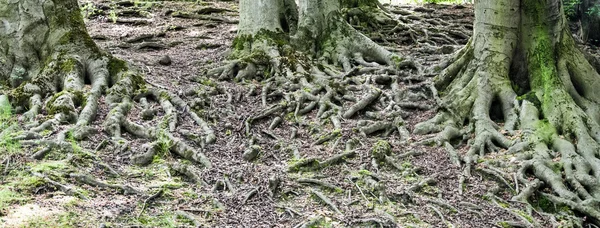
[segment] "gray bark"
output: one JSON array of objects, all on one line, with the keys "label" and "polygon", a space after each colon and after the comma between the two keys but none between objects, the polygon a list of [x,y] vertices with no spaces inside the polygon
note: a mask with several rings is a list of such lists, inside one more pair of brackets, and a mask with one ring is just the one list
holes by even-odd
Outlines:
[{"label": "gray bark", "polygon": [[[449,129],[462,127],[465,122],[472,126],[469,131],[474,133],[474,138],[466,155],[463,159],[466,164],[465,173],[470,175],[470,167],[486,152],[502,152],[501,147],[520,154],[522,167],[518,173],[522,183],[531,186],[543,183],[542,189],[530,192],[538,193],[545,188],[552,190],[558,196],[550,198],[557,204],[566,205],[595,219],[600,219],[600,211],[591,202],[600,200],[600,160],[596,157],[600,149],[600,93],[597,89],[600,84],[600,76],[588,62],[582,52],[576,47],[563,12],[561,0],[481,0],[476,2],[474,34],[468,45],[454,56],[450,62],[435,80],[435,86],[443,95],[440,105],[445,109],[432,119],[417,125],[415,131],[419,133],[439,132],[443,135]],[[494,104],[501,106],[505,131],[520,129],[523,133],[522,139],[512,141],[503,135],[490,117],[490,110]],[[514,198],[522,200],[531,197],[535,193],[527,193]],[[551,167],[552,162],[559,162],[562,166],[558,172]],[[439,144],[448,142],[448,137],[438,136]],[[511,85],[517,85],[519,93],[524,95],[519,98]]]},{"label": "gray bark", "polygon": [[[17,1],[5,0],[0,0],[0,65],[0,80],[11,82],[7,84],[14,87],[25,81],[29,80],[40,74],[46,60],[50,55],[54,54],[59,50],[65,54],[76,52],[85,55],[97,51],[86,31],[79,10],[77,0],[21,0]],[[84,52],[80,49],[89,49]],[[76,51],[72,48],[77,46]]]},{"label": "gray bark", "polygon": [[259,31],[264,30],[275,32],[282,31],[281,18],[284,14],[284,5],[282,0],[240,0],[240,22],[238,31],[240,35],[253,35],[258,33]]}]

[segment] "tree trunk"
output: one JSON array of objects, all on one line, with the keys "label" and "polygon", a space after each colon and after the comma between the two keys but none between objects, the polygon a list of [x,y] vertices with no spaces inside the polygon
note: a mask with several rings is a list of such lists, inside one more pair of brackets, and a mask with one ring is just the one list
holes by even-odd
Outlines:
[{"label": "tree trunk", "polygon": [[582,0],[580,5],[580,9],[582,32],[582,38],[585,42],[589,42],[596,45],[600,45],[600,0]]},{"label": "tree trunk", "polygon": [[[377,0],[302,0],[296,5],[294,0],[282,1],[260,1],[242,0],[240,6],[241,18],[239,32],[233,43],[232,60],[225,65],[208,71],[207,76],[224,80],[233,79],[241,81],[246,80],[261,80],[263,84],[261,94],[261,100],[264,111],[248,119],[246,123],[246,133],[251,134],[250,126],[254,121],[282,115],[297,117],[318,109],[316,115],[323,124],[329,120],[334,128],[334,132],[341,132],[343,118],[350,118],[360,111],[385,99],[401,96],[382,95],[382,91],[354,77],[374,73],[382,76],[380,82],[389,86],[398,82],[400,68],[414,70],[416,64],[391,53],[358,31],[348,23],[345,16],[350,15],[348,7],[359,8],[383,15]],[[388,113],[377,114],[379,121],[365,122],[366,126],[359,127],[364,134],[379,132],[389,134],[398,131],[403,139],[408,139],[408,133],[403,123],[399,106],[392,102],[387,109]],[[365,94],[365,98],[353,98],[356,93]],[[269,23],[255,23],[251,21],[264,19]],[[348,91],[349,86],[354,87],[355,91]],[[271,4],[270,9],[265,9],[267,4]],[[399,90],[398,86],[394,86],[395,91]],[[335,133],[330,137],[338,137]]]},{"label": "tree trunk", "polygon": [[[359,32],[346,22],[342,14],[345,7],[361,8],[368,11],[370,15],[378,15],[379,21],[385,21],[378,1],[372,0],[364,1],[360,0],[301,0],[297,6],[294,0],[277,1],[273,0],[263,0],[259,1],[241,0],[240,5],[240,22],[238,35],[233,43],[233,51],[230,58],[235,59],[225,66],[208,71],[208,75],[222,79],[235,78],[239,79],[270,75],[283,72],[281,64],[287,62],[293,65],[283,66],[293,71],[297,71],[295,63],[304,62],[300,60],[307,56],[314,60],[318,60],[318,64],[323,64],[340,66],[347,72],[353,68],[352,62],[357,62],[361,65],[372,66],[382,64],[392,66],[404,66],[413,64],[391,53]],[[281,61],[287,58],[292,61]]]},{"label": "tree trunk", "polygon": [[283,32],[282,20],[281,20],[284,14],[284,6],[283,1],[279,0],[240,0],[240,22],[238,32],[241,35],[255,35],[262,30],[265,30],[273,32]]},{"label": "tree trunk", "polygon": [[[568,27],[560,0],[482,0],[476,2],[474,34],[470,42],[449,61],[437,69],[443,69],[434,81],[435,87],[442,94],[440,106],[442,111],[435,117],[416,126],[415,132],[423,134],[434,132],[440,133],[430,141],[446,144],[460,135],[458,129],[466,124],[473,127],[461,132],[476,134],[468,152],[464,157],[465,173],[469,176],[471,165],[487,152],[502,152],[501,147],[520,154],[522,168],[518,174],[520,181],[528,187],[515,200],[526,200],[533,196],[549,198],[554,203],[568,206],[595,219],[600,219],[600,213],[596,204],[600,198],[600,174],[599,145],[600,139],[599,90],[600,76],[586,60],[582,52],[576,47]],[[523,137],[512,141],[499,130],[497,122],[503,123],[502,127],[510,134],[514,130],[523,130]],[[539,188],[553,189],[555,196],[535,191]],[[560,164],[561,169],[556,173],[554,163]],[[535,181],[529,180],[531,173]],[[546,185],[539,186],[540,181]]]},{"label": "tree trunk", "polygon": [[37,76],[44,67],[44,61],[61,48],[61,52],[69,52],[69,46],[86,49],[87,54],[99,51],[88,35],[84,26],[82,17],[79,13],[77,1],[73,0],[51,1],[38,1],[32,0],[10,1],[3,0],[0,4],[0,12],[3,28],[0,32],[0,40],[3,44],[0,48],[0,60],[3,64],[0,74],[0,80],[9,81],[11,86],[16,86]]},{"label": "tree trunk", "polygon": [[[22,136],[16,136],[25,145],[43,146],[43,148],[33,154],[33,158],[40,159],[53,149],[72,150],[71,142],[65,142],[69,136],[76,140],[82,140],[96,131],[89,126],[95,119],[101,101],[106,102],[110,110],[103,125],[105,131],[116,140],[121,140],[122,129],[135,136],[157,141],[159,131],[171,146],[171,151],[210,168],[210,163],[202,154],[167,132],[174,131],[177,125],[177,118],[174,105],[181,110],[190,110],[186,103],[176,96],[165,91],[147,86],[141,75],[129,68],[128,64],[101,51],[87,33],[77,0],[0,0],[0,78],[3,87],[0,96],[9,97],[17,112],[28,110],[19,117],[28,125]],[[135,97],[146,99],[146,97],[159,101],[167,114],[165,120],[169,126],[168,130],[163,127],[149,128],[134,123],[126,118]],[[214,135],[206,123],[194,113],[189,114],[207,132],[205,143],[213,143]],[[44,131],[54,129],[63,124],[69,125],[58,133],[56,139],[49,139],[39,134]],[[141,156],[152,157],[156,152],[156,142],[145,145],[146,151]],[[44,109],[49,116],[45,122],[37,122]]]}]

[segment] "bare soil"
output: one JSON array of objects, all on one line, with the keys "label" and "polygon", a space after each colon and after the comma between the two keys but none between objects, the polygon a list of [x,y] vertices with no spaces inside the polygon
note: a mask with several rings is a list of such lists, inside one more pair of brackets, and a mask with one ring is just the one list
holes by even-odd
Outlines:
[{"label": "bare soil", "polygon": [[[3,208],[0,219],[3,227],[217,227],[295,227],[316,219],[315,227],[376,227],[380,225],[406,227],[498,227],[501,221],[520,221],[519,213],[524,213],[543,221],[543,214],[527,211],[524,206],[516,203],[505,204],[512,196],[510,188],[491,177],[475,172],[466,182],[466,186],[458,186],[461,168],[453,166],[445,149],[414,144],[426,137],[413,136],[406,142],[395,135],[387,137],[363,136],[352,130],[353,123],[345,124],[339,144],[334,141],[320,145],[313,145],[315,139],[310,128],[321,127],[322,133],[331,130],[331,126],[314,126],[314,113],[308,114],[299,122],[285,121],[270,133],[280,139],[274,139],[262,130],[268,130],[272,117],[255,123],[251,130],[262,150],[258,158],[250,162],[241,158],[248,145],[243,123],[247,118],[263,110],[260,95],[245,96],[252,86],[261,87],[258,81],[240,83],[201,79],[207,69],[223,64],[236,32],[237,2],[141,2],[131,5],[102,0],[79,1],[84,9],[92,13],[86,22],[90,34],[101,48],[129,62],[145,74],[148,83],[179,95],[188,103],[203,102],[202,116],[216,133],[217,142],[202,149],[213,164],[213,168],[200,170],[199,175],[207,185],[201,186],[170,170],[168,163],[185,161],[176,155],[166,154],[155,158],[151,165],[141,167],[133,164],[130,158],[146,141],[127,136],[123,145],[112,143],[100,150],[94,150],[109,137],[102,131],[102,122],[109,110],[103,105],[94,125],[100,133],[79,144],[82,148],[95,152],[98,157],[121,174],[116,178],[97,165],[83,165],[78,168],[105,182],[129,185],[145,194],[139,195],[124,195],[117,191],[76,184],[71,178],[63,181],[87,192],[87,199],[68,196],[48,184],[39,185],[34,192],[21,192],[27,198]],[[470,33],[474,17],[472,5],[403,5],[388,7],[413,28],[436,30],[459,28]],[[391,50],[416,60],[424,66],[433,66],[446,58],[465,43],[466,39],[446,33],[456,43],[425,42],[417,44],[399,39],[376,39]],[[288,167],[295,162],[286,147],[296,147],[303,158],[325,159],[343,152],[343,143],[352,138],[360,142],[354,157],[316,171],[289,172]],[[371,151],[375,143],[382,138],[391,143],[393,156],[413,151],[420,154],[397,160],[398,164],[411,172],[405,174],[385,165],[376,171],[371,164]],[[224,89],[238,98],[229,103],[227,94],[199,98],[185,96],[186,91],[206,86]],[[406,109],[410,114],[406,120],[409,130],[417,123],[429,118],[436,112],[435,108],[430,110]],[[28,152],[12,157],[10,167],[15,170],[25,170],[41,163],[27,159]],[[146,126],[155,126],[164,114],[159,112],[153,120],[147,121],[140,118],[141,107],[134,107],[128,118]],[[390,202],[381,199],[377,190],[368,188],[363,179],[371,174],[377,178]],[[192,13],[208,7],[228,10],[199,18],[185,18],[181,12]],[[430,81],[430,76],[404,80],[402,87],[419,89]],[[199,129],[187,115],[180,115],[178,128],[200,133]],[[316,179],[338,187],[333,191],[321,186],[298,183],[301,178]],[[313,190],[319,191],[333,202],[341,213],[322,203]],[[407,190],[427,178],[435,180],[412,193]],[[279,190],[272,194],[269,180],[281,180]],[[44,162],[61,161],[65,157],[57,154],[47,157]],[[430,96],[414,103],[434,105],[434,99]],[[163,193],[155,199],[144,203],[147,198],[162,189]],[[158,63],[167,56],[171,59],[171,65]],[[294,140],[289,138],[292,128],[299,132]],[[189,144],[201,148],[193,139],[187,139]],[[13,179],[6,177],[0,184],[6,184]],[[463,188],[465,193],[459,194],[458,188]]]}]

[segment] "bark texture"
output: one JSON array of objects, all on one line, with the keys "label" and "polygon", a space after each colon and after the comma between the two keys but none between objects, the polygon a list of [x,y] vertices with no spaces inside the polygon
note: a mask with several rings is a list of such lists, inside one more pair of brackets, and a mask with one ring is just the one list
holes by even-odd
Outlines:
[{"label": "bark texture", "polygon": [[[231,78],[250,78],[257,74],[262,75],[266,67],[269,75],[284,71],[281,64],[290,63],[283,67],[297,72],[295,64],[302,62],[308,64],[323,64],[342,67],[348,73],[355,66],[363,65],[368,62],[396,67],[406,65],[402,58],[391,53],[371,40],[352,27],[346,20],[345,16],[358,14],[346,10],[350,8],[359,8],[369,12],[376,12],[381,17],[386,17],[379,2],[371,0],[366,1],[348,0],[304,0],[297,3],[292,0],[281,1],[267,0],[256,1],[242,0],[240,4],[240,22],[238,36],[234,41],[233,48],[232,61],[225,66],[217,68],[208,72],[208,76],[215,76],[222,79]],[[308,56],[310,60],[302,60],[302,56]],[[386,19],[391,20],[391,16]]]},{"label": "bark texture", "polygon": [[[134,155],[133,160],[145,160],[139,156],[154,156],[158,151],[158,144],[185,158],[196,162],[210,168],[210,163],[201,151],[191,147],[171,134],[177,129],[177,114],[174,109],[190,110],[186,103],[175,95],[147,85],[142,76],[125,62],[101,51],[87,33],[77,0],[0,0],[0,64],[1,95],[4,99],[9,98],[14,109],[26,125],[23,134],[14,137],[22,144],[41,147],[30,156],[36,159],[41,159],[53,150],[72,152],[76,150],[68,140],[81,140],[96,132],[89,124],[94,121],[99,108],[99,102],[106,102],[110,110],[103,124],[103,130],[111,136],[111,142],[116,143],[123,141],[122,134],[127,133],[153,141],[157,141],[144,146],[145,150],[143,155]],[[150,128],[134,123],[126,118],[136,101],[147,104],[148,99],[158,102],[166,112],[164,125]],[[192,111],[186,111],[200,126],[206,134],[202,143],[212,143],[216,139],[209,126]],[[58,130],[56,138],[52,139],[44,136],[44,132]]]},{"label": "bark texture", "polygon": [[[547,199],[556,204],[568,206],[598,221],[600,214],[598,208],[600,185],[600,149],[599,114],[598,86],[600,76],[586,60],[582,52],[576,47],[568,27],[560,0],[511,0],[491,1],[483,0],[476,3],[474,35],[467,46],[460,51],[448,62],[437,68],[440,72],[434,83],[441,96],[440,106],[441,110],[437,116],[416,126],[415,132],[422,134],[440,132],[436,137],[426,141],[448,146],[451,140],[466,134],[474,133],[474,139],[470,141],[468,152],[462,156],[466,176],[470,175],[471,166],[476,163],[489,164],[484,158],[488,152],[498,152],[502,154],[516,154],[521,168],[516,172],[520,182],[527,187],[513,199],[526,201],[534,197]],[[542,193],[543,188],[552,190],[553,194]],[[510,166],[507,161],[501,166]]]},{"label": "bark texture", "polygon": [[[254,143],[251,127],[256,122],[272,119],[269,130],[276,128],[284,119],[296,123],[305,115],[316,110],[315,121],[325,132],[315,129],[315,145],[335,141],[335,146],[342,135],[344,120],[354,118],[365,112],[369,120],[357,121],[356,131],[364,135],[378,134],[387,135],[398,133],[404,141],[408,139],[408,132],[404,125],[403,115],[407,116],[400,107],[404,97],[399,94],[400,69],[415,72],[417,68],[415,63],[393,54],[358,31],[347,20],[348,16],[354,17],[360,13],[350,13],[350,9],[359,9],[394,21],[386,15],[377,0],[304,0],[296,2],[291,0],[272,4],[270,9],[263,9],[259,6],[266,1],[241,0],[240,5],[241,21],[238,35],[234,41],[231,61],[222,66],[208,71],[207,76],[225,80],[260,80],[262,84],[260,92],[263,110],[246,120],[246,133],[250,140],[249,150],[243,154],[247,160],[253,159],[259,151]],[[262,18],[270,16],[269,23],[251,23],[252,18]],[[402,93],[408,97],[420,97],[424,94]],[[381,90],[384,87],[392,88],[393,92]],[[311,163],[300,163],[294,169]],[[379,105],[385,107],[380,109],[370,108]],[[272,138],[279,138],[272,134]]]}]

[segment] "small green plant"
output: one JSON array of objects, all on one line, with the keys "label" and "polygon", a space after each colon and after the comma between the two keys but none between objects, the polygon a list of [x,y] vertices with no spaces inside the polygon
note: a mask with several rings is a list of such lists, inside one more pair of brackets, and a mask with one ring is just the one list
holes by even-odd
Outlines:
[{"label": "small green plant", "polygon": [[569,18],[572,18],[576,16],[578,7],[580,3],[580,0],[564,0],[563,3],[564,11],[565,15]]},{"label": "small green plant", "polygon": [[109,18],[113,23],[117,23],[116,22],[118,18],[118,17],[114,9],[111,9],[109,13]]},{"label": "small green plant", "polygon": [[12,109],[8,101],[4,95],[0,99],[0,130],[0,149],[0,158],[7,156],[11,156],[22,152],[20,143],[12,138],[20,131],[20,127],[18,126],[16,118],[12,115]]},{"label": "small green plant", "polygon": [[591,16],[600,16],[600,5],[595,5],[591,7],[587,10],[587,12],[586,13]]},{"label": "small green plant", "polygon": [[137,0],[134,3],[134,5],[136,8],[140,8],[141,10],[145,10],[145,11],[149,10],[153,7],[155,3],[150,1],[137,1]]},{"label": "small green plant", "polygon": [[83,3],[81,9],[81,13],[84,19],[88,19],[92,17],[97,15],[102,12],[102,11],[95,6],[92,2],[86,2],[88,3]]},{"label": "small green plant", "polygon": [[110,6],[110,10],[108,16],[108,17],[114,24],[118,20],[118,16],[115,9],[116,9],[116,5],[115,0],[111,0]]},{"label": "small green plant", "polygon": [[0,188],[0,211],[6,210],[10,205],[21,202],[26,200],[27,199],[20,194],[6,188]]}]

